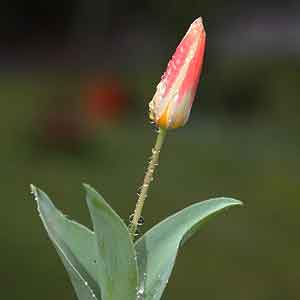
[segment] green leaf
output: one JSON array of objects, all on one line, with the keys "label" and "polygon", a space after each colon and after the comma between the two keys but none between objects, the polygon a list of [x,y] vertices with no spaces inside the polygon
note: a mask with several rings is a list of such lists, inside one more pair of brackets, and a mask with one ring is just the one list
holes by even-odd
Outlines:
[{"label": "green leaf", "polygon": [[137,254],[137,258],[139,270],[139,286],[138,293],[140,297],[137,299],[156,300],[160,299],[168,281],[173,268],[179,247],[197,230],[201,227],[201,225],[211,217],[228,207],[242,204],[240,201],[229,198],[216,198],[194,204],[167,218],[152,228],[141,237],[135,244]]},{"label": "green leaf", "polygon": [[88,185],[84,185],[87,192],[87,201],[94,227],[98,248],[98,253],[101,258],[101,264],[98,265],[98,274],[102,281],[100,282],[103,299],[108,300],[136,300],[137,279],[138,275],[135,250],[127,227],[120,217],[118,215],[105,201],[102,196],[98,194],[95,190]]},{"label": "green leaf", "polygon": [[37,202],[39,213],[45,228],[59,255],[68,273],[79,300],[101,300],[101,295],[100,288],[97,282],[97,266],[98,262],[95,237],[94,233],[82,225],[68,219],[58,210],[55,207],[47,195],[42,191],[32,185],[31,188]]}]

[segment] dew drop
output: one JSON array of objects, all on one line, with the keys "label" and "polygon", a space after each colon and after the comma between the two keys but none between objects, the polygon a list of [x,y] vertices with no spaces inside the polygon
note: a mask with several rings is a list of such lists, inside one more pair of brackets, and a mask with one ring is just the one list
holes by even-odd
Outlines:
[{"label": "dew drop", "polygon": [[[138,228],[136,228],[134,235],[136,237],[140,235],[140,229]],[[128,228],[130,231],[133,226],[133,224],[129,224]]]},{"label": "dew drop", "polygon": [[164,80],[166,78],[167,74],[165,71],[161,77],[161,80]]},{"label": "dew drop", "polygon": [[173,97],[173,101],[176,102],[178,100],[179,96],[179,92],[177,91],[176,91]]},{"label": "dew drop", "polygon": [[166,89],[166,85],[164,81],[163,80],[160,84],[159,90],[161,94],[165,94],[164,93]]},{"label": "dew drop", "polygon": [[134,234],[135,237],[139,236],[140,234],[141,233],[139,228],[137,228]]},{"label": "dew drop", "polygon": [[[138,221],[137,225],[141,226],[144,225],[145,222],[143,217],[141,215]],[[134,214],[131,214],[129,217],[129,222],[132,223],[133,222]]]},{"label": "dew drop", "polygon": [[175,71],[177,67],[174,61],[172,59],[171,63],[172,61],[172,66]]},{"label": "dew drop", "polygon": [[144,225],[145,221],[143,217],[141,216],[138,221],[138,225],[140,226]]},{"label": "dew drop", "polygon": [[129,217],[129,222],[132,222],[133,220],[134,214],[131,214]]},{"label": "dew drop", "polygon": [[137,300],[141,300],[144,299],[144,287],[143,286],[139,288],[137,292]]}]

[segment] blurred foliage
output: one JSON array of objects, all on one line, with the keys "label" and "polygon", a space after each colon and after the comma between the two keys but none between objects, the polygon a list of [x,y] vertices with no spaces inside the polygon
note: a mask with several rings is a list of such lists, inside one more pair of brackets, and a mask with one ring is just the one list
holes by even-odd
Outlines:
[{"label": "blurred foliage", "polygon": [[[298,127],[265,122],[258,117],[252,125],[225,121],[203,116],[197,123],[197,113],[193,112],[189,125],[182,129],[169,133],[157,176],[145,208],[145,230],[166,216],[196,201],[222,195],[232,196],[244,200],[246,207],[230,213],[230,217],[223,216],[206,227],[193,241],[193,245],[186,247],[184,256],[179,255],[178,264],[175,269],[176,274],[169,283],[166,299],[180,299],[188,293],[210,299],[296,299],[299,292],[299,267],[298,250],[300,246],[297,229],[300,225],[298,215],[300,194],[299,189],[300,170]],[[122,122],[122,126],[105,127],[94,132],[83,145],[83,151],[50,149],[41,144],[34,133],[39,125],[37,116],[45,107],[47,100],[43,100],[52,88],[41,80],[20,77],[8,76],[1,81],[1,165],[2,211],[1,224],[3,229],[0,234],[2,263],[1,280],[7,294],[12,299],[38,299],[42,293],[44,300],[53,299],[57,295],[65,299],[72,299],[72,289],[61,264],[45,235],[29,192],[29,184],[34,183],[46,190],[60,208],[75,219],[90,226],[88,214],[84,202],[84,194],[80,186],[81,182],[89,182],[97,188],[126,221],[134,206],[137,186],[141,184],[146,159],[154,138],[154,133],[147,121],[142,120],[142,115],[135,120],[128,118]],[[75,109],[71,101],[70,110]]]}]

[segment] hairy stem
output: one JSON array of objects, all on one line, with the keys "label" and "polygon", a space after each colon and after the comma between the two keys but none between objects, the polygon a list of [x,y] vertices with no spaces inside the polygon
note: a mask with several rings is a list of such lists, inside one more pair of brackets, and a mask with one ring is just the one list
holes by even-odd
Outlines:
[{"label": "hairy stem", "polygon": [[129,228],[132,239],[134,239],[138,224],[141,215],[145,200],[146,200],[150,184],[153,179],[153,175],[156,167],[158,165],[160,152],[166,135],[166,129],[160,128],[159,129],[155,145],[153,149],[152,150],[152,155],[150,160],[148,166],[140,192],[136,205],[132,220]]}]

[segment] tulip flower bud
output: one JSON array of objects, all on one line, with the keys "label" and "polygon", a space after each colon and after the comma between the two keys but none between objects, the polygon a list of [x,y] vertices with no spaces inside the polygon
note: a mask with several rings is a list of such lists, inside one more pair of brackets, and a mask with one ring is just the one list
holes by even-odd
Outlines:
[{"label": "tulip flower bud", "polygon": [[150,118],[155,122],[157,126],[164,128],[176,128],[184,126],[188,119],[194,99],[200,76],[203,61],[205,46],[206,36],[201,17],[194,21],[178,46],[172,58],[169,62],[166,70],[162,77],[160,82],[157,86],[156,92],[152,100],[149,104]]}]

